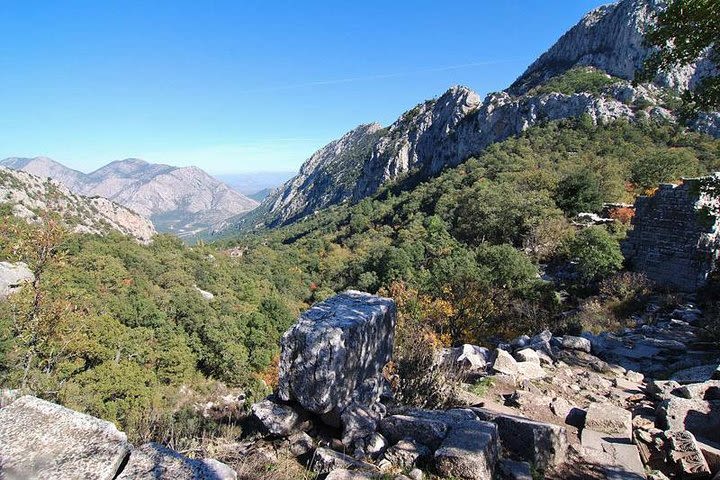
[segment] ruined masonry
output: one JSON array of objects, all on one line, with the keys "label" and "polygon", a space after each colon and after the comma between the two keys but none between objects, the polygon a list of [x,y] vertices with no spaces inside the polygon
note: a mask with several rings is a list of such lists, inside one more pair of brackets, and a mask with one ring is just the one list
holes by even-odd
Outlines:
[{"label": "ruined masonry", "polygon": [[720,172],[713,176],[696,179],[685,179],[681,185],[661,184],[653,196],[640,196],[635,203],[636,212],[633,221],[634,228],[622,246],[623,252],[632,269],[645,274],[653,281],[682,291],[691,292],[704,285],[720,254],[720,220],[718,200],[705,193],[704,185],[720,182]]}]

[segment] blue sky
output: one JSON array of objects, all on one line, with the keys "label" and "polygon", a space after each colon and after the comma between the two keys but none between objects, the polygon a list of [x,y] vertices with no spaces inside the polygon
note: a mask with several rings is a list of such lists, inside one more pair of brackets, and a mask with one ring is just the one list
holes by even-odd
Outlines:
[{"label": "blue sky", "polygon": [[505,88],[541,53],[590,9],[607,2],[586,0],[462,1],[366,2],[175,1],[5,1],[0,16],[0,109],[0,157],[45,155],[86,172],[111,161],[132,156],[175,165],[196,165],[213,173],[295,170],[315,150],[360,123],[376,121],[386,125],[419,102],[440,95],[453,84],[465,84],[482,94]]}]

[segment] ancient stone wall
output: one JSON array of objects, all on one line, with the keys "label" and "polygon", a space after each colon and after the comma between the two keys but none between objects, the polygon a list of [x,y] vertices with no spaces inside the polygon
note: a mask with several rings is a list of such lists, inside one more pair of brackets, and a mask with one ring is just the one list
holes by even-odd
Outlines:
[{"label": "ancient stone wall", "polygon": [[661,184],[654,195],[638,197],[635,206],[635,215],[632,222],[634,227],[623,244],[622,249],[630,268],[646,275],[659,284],[690,292],[704,285],[717,262],[720,251],[720,218],[717,214],[718,200],[705,193],[701,186],[714,177],[706,177],[702,179],[686,179],[681,185]]}]

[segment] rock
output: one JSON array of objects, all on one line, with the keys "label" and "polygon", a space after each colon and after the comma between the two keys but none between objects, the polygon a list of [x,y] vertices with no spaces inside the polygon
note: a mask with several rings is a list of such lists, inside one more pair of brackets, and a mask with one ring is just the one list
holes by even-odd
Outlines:
[{"label": "rock", "polygon": [[495,360],[492,367],[494,371],[500,373],[508,375],[517,375],[518,371],[517,364],[516,360],[505,350],[497,349],[496,354]]},{"label": "rock", "polygon": [[365,453],[372,458],[377,458],[384,452],[387,447],[387,441],[384,436],[379,433],[375,432],[366,440]]},{"label": "rock", "polygon": [[22,397],[22,392],[17,389],[10,389],[0,388],[0,408],[4,407],[10,404],[14,401],[21,397]]},{"label": "rock", "polygon": [[465,344],[460,347],[460,351],[456,361],[460,366],[462,368],[467,371],[474,372],[480,371],[485,369],[490,355],[489,350],[485,348],[469,344]]},{"label": "rock", "polygon": [[720,444],[716,443],[712,445],[696,437],[696,442],[706,461],[711,471],[716,472],[720,472]]},{"label": "rock", "polygon": [[524,378],[532,380],[537,379],[545,378],[547,376],[547,372],[541,367],[539,363],[531,362],[517,362],[516,366],[518,375]]},{"label": "rock", "polygon": [[383,456],[387,460],[394,465],[406,469],[414,467],[421,460],[429,457],[432,453],[426,446],[421,444],[414,440],[410,439],[404,439],[387,449]]},{"label": "rock", "polygon": [[474,420],[459,424],[452,427],[440,447],[435,451],[434,458],[436,470],[443,476],[469,480],[492,478],[499,453],[498,432],[496,426],[491,423]]},{"label": "rock", "polygon": [[430,419],[420,418],[408,415],[392,415],[382,420],[379,425],[380,430],[384,437],[388,439],[392,442],[397,442],[405,438],[411,438],[433,449],[437,448],[444,439],[448,430],[447,424],[443,421]]},{"label": "rock", "polygon": [[632,432],[632,414],[628,411],[610,404],[602,403],[592,403],[587,410],[584,428],[604,433],[621,436],[630,439]]},{"label": "rock", "polygon": [[493,422],[497,425],[502,446],[520,459],[527,461],[542,469],[561,464],[565,461],[567,450],[567,441],[565,429],[559,426],[535,421],[527,418],[503,414],[482,408],[471,408],[481,420]]},{"label": "rock", "polygon": [[20,262],[16,263],[0,262],[0,300],[15,292],[25,283],[32,282],[34,279],[34,273],[29,269],[25,263]]},{"label": "rock", "polygon": [[117,480],[233,480],[237,479],[237,473],[230,467],[213,459],[203,460],[190,459],[174,451],[155,443],[148,443],[133,449],[128,461]]},{"label": "rock", "polygon": [[290,451],[294,456],[299,457],[307,454],[313,451],[315,447],[315,443],[312,437],[310,437],[307,433],[303,432],[299,432],[292,435],[288,438],[290,445]]},{"label": "rock", "polygon": [[587,338],[565,335],[562,340],[562,344],[563,348],[582,351],[589,353],[591,352],[591,343]]},{"label": "rock", "polygon": [[291,406],[279,403],[269,398],[252,405],[251,410],[251,418],[259,427],[262,433],[266,435],[282,437],[288,436],[302,428],[301,427],[303,422],[297,411]]},{"label": "rock", "polygon": [[530,337],[526,335],[521,335],[523,336],[518,337],[511,342],[511,346],[516,349],[523,349],[529,343],[530,339]]},{"label": "rock", "polygon": [[293,327],[284,334],[281,343],[278,395],[284,401],[295,400],[305,409],[314,413],[339,418],[346,407],[352,404],[369,407],[377,402],[383,388],[382,370],[392,355],[396,311],[394,300],[355,291],[348,291],[315,305],[304,313]]},{"label": "rock", "polygon": [[345,409],[341,415],[341,419],[343,427],[343,434],[342,441],[345,446],[356,452],[365,452],[366,443],[369,438],[375,433],[380,415],[369,408],[356,404],[352,404]]},{"label": "rock", "polygon": [[318,473],[327,473],[338,469],[374,471],[375,467],[370,464],[356,460],[352,457],[325,447],[320,447],[316,449],[311,466],[312,470]]},{"label": "rock", "polygon": [[74,479],[81,480],[91,478],[101,480],[110,480],[114,479],[123,461],[131,450],[124,433],[119,432],[113,424],[31,396],[23,396],[0,410],[0,463],[3,475],[8,478],[27,479]]},{"label": "rock", "polygon": [[640,373],[630,370],[628,370],[625,375],[628,380],[635,383],[639,384],[643,382],[644,378],[644,375]]},{"label": "rock", "polygon": [[674,381],[651,380],[647,385],[646,388],[647,393],[654,399],[659,401],[671,399],[674,391],[680,388],[680,384]]},{"label": "rock", "polygon": [[687,430],[696,435],[704,438],[712,442],[720,442],[720,406],[720,400],[687,399],[678,397],[671,397],[660,404],[658,408],[659,425],[667,429],[680,431]]},{"label": "rock", "polygon": [[372,480],[376,478],[374,475],[368,472],[351,470],[342,468],[331,471],[325,478],[325,480]]},{"label": "rock", "polygon": [[412,480],[423,480],[424,478],[424,474],[421,469],[415,468],[408,473],[408,477]]},{"label": "rock", "polygon": [[567,400],[560,397],[556,397],[550,404],[550,408],[553,413],[554,414],[559,417],[565,419],[573,408]]},{"label": "rock", "polygon": [[665,434],[668,441],[668,459],[676,465],[680,477],[684,479],[703,478],[708,478],[711,474],[709,467],[703,455],[698,446],[692,433],[688,431],[670,431]]},{"label": "rock", "polygon": [[515,354],[515,358],[520,362],[530,362],[540,364],[540,358],[535,350],[527,348],[517,351]]},{"label": "rock", "polygon": [[715,370],[712,375],[712,379],[716,380],[720,380],[720,364]]},{"label": "rock", "polygon": [[694,383],[701,383],[711,379],[716,372],[717,365],[704,365],[693,367],[678,371],[671,375],[670,379],[681,384]]},{"label": "rock", "polygon": [[533,480],[530,463],[526,462],[515,461],[506,459],[501,459],[498,464],[498,468],[503,479],[508,480]]},{"label": "rock", "polygon": [[677,389],[674,393],[678,396],[688,399],[715,400],[720,400],[720,380],[710,380],[702,383],[687,384]]}]

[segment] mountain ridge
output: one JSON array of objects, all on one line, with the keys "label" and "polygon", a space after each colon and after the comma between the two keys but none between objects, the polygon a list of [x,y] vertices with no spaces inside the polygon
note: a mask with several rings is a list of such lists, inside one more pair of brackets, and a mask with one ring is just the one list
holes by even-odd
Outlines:
[{"label": "mountain ridge", "polygon": [[[362,157],[345,155],[359,146],[350,142],[340,143],[347,149],[330,155],[338,139],[319,150],[305,162],[296,176],[266,198],[254,213],[236,222],[240,231],[286,224],[310,214],[317,210],[348,201],[356,202],[375,193],[383,185],[413,173],[429,179],[447,167],[456,166],[494,143],[519,134],[538,123],[587,115],[594,124],[618,120],[639,121],[649,119],[664,122],[676,122],[669,97],[676,100],[682,90],[693,87],[701,77],[713,73],[710,61],[703,57],[693,66],[676,69],[659,76],[653,83],[633,85],[635,72],[652,51],[643,44],[643,34],[665,3],[659,0],[623,0],[594,10],[587,14],[542,55],[506,90],[488,94],[484,99],[467,87],[455,86],[436,99],[426,101],[407,111],[386,129],[377,126],[378,138]],[[582,68],[590,69],[589,75],[607,83],[599,92],[582,91],[533,93],[534,89],[551,79]],[[704,114],[692,123],[693,130],[720,137],[720,113]],[[342,181],[338,187],[308,185],[308,179],[325,177],[329,172],[356,178],[350,195]],[[346,139],[357,127],[339,140]]]},{"label": "mountain ridge", "polygon": [[155,164],[136,158],[113,161],[89,173],[83,173],[65,166],[47,157],[24,158],[12,157],[0,161],[0,165],[29,172],[38,176],[52,178],[67,186],[70,190],[81,195],[103,197],[120,204],[152,220],[158,230],[175,233],[183,238],[200,234],[226,219],[246,213],[256,207],[259,203],[236,191],[197,167],[177,167],[161,164]]}]

